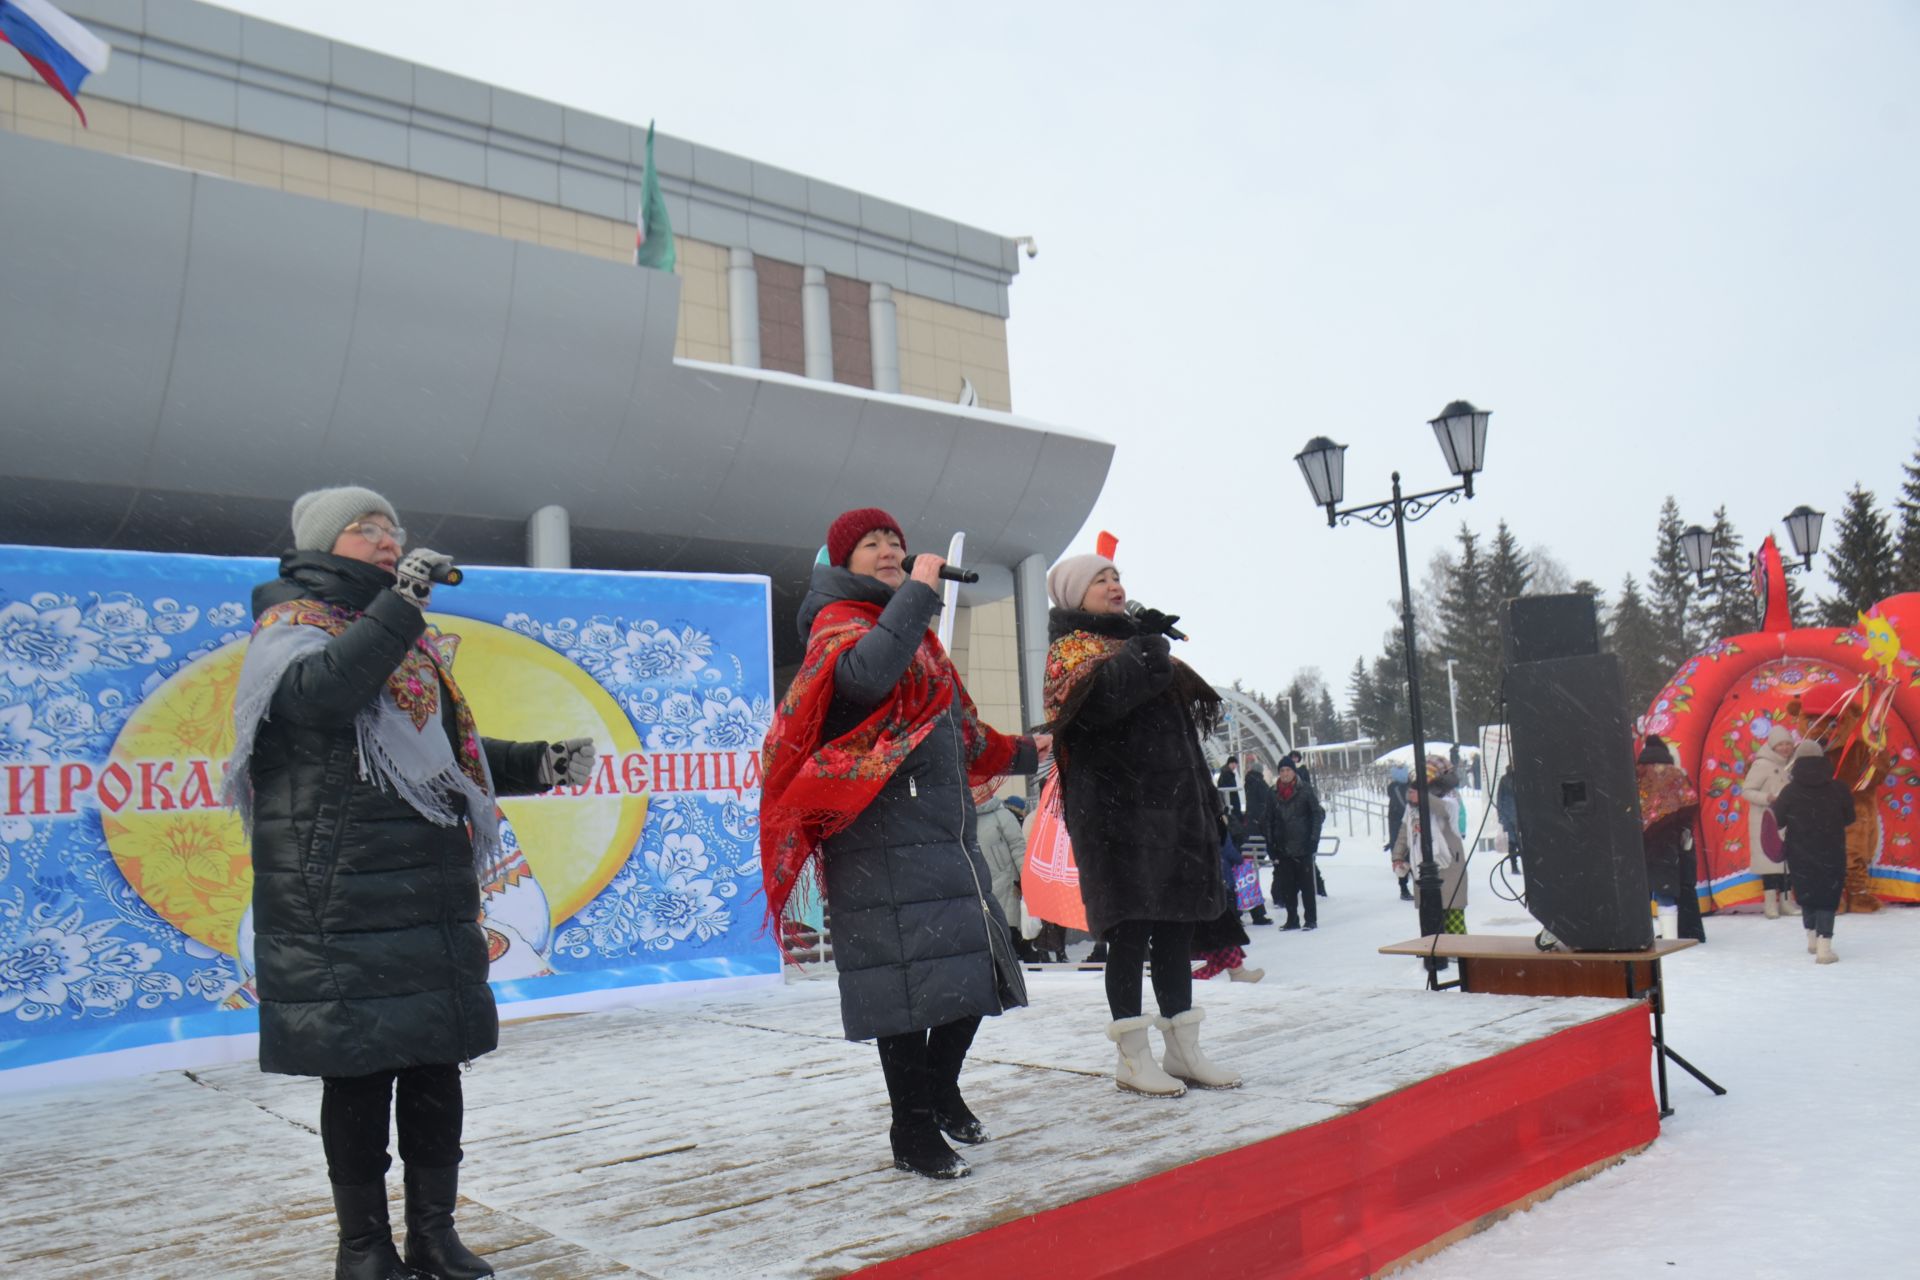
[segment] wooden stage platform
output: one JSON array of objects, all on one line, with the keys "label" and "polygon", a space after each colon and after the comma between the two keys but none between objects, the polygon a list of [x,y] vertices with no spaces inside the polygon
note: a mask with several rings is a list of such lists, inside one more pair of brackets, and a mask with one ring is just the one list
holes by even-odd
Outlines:
[{"label": "wooden stage platform", "polygon": [[[514,1024],[469,1075],[462,1234],[508,1278],[703,1280],[709,1278],[1159,1275],[1357,1277],[1378,1274],[1639,1149],[1657,1135],[1646,1006],[1622,1001],[1203,983],[1204,1045],[1247,1078],[1245,1088],[1156,1101],[1115,1091],[1098,974],[1038,975],[1033,1007],[984,1024],[964,1084],[994,1141],[965,1151],[974,1176],[938,1184],[890,1168],[885,1099],[874,1049],[840,1040],[832,979],[721,999]],[[334,1233],[317,1132],[318,1084],[232,1066],[0,1099],[0,1168],[7,1170],[0,1275],[55,1277],[310,1277],[328,1274]]]}]

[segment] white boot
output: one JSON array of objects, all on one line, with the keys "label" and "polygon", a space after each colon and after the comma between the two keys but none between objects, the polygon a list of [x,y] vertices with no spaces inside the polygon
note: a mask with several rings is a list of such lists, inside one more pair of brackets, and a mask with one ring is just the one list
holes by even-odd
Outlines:
[{"label": "white boot", "polygon": [[1264,977],[1264,969],[1241,966],[1228,971],[1230,981],[1245,982],[1253,983],[1258,982]]},{"label": "white boot", "polygon": [[1816,932],[1812,929],[1806,929],[1807,953],[1811,955],[1817,953],[1816,940]]},{"label": "white boot", "polygon": [[1766,888],[1763,892],[1764,910],[1765,916],[1770,919],[1778,919],[1781,914],[1779,891]]},{"label": "white boot", "polygon": [[1656,936],[1661,939],[1674,939],[1678,937],[1677,926],[1677,913],[1675,908],[1663,906],[1659,909],[1656,919]]},{"label": "white boot", "polygon": [[1816,963],[1823,965],[1836,963],[1838,959],[1832,949],[1832,940],[1827,937],[1816,937]]},{"label": "white boot", "polygon": [[1107,1034],[1119,1050],[1114,1083],[1119,1089],[1152,1096],[1175,1097],[1185,1094],[1185,1086],[1164,1072],[1151,1053],[1148,1032],[1153,1020],[1143,1016],[1116,1020],[1107,1028]]},{"label": "white boot", "polygon": [[1198,1044],[1199,1026],[1205,1015],[1201,1009],[1190,1009],[1169,1019],[1156,1020],[1165,1037],[1166,1049],[1162,1062],[1167,1074],[1197,1087],[1208,1089],[1227,1089],[1240,1087],[1242,1081],[1239,1074],[1211,1063],[1204,1055]]}]

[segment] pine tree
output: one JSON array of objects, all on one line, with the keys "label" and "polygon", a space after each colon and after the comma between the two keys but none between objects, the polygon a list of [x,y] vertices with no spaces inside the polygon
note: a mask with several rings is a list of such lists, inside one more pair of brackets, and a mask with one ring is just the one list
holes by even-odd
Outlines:
[{"label": "pine tree", "polygon": [[1827,559],[1827,573],[1837,592],[1820,600],[1819,611],[1822,626],[1853,626],[1856,616],[1895,591],[1894,547],[1887,516],[1877,508],[1874,495],[1857,484],[1848,494],[1846,508],[1838,521],[1835,544]]},{"label": "pine tree", "polygon": [[1896,505],[1899,511],[1898,535],[1896,541],[1897,555],[1894,577],[1894,590],[1904,592],[1920,591],[1920,437],[1917,437],[1913,458],[1904,467],[1904,480]]},{"label": "pine tree", "polygon": [[1713,543],[1709,573],[1712,590],[1695,601],[1694,630],[1704,644],[1754,631],[1759,623],[1758,605],[1752,589],[1750,564],[1739,535],[1732,525],[1723,504],[1714,512]]},{"label": "pine tree", "polygon": [[1380,738],[1377,716],[1377,693],[1372,676],[1364,659],[1357,658],[1349,678],[1347,696],[1350,721],[1357,736]]},{"label": "pine tree", "polygon": [[1314,708],[1314,721],[1318,742],[1337,742],[1346,740],[1347,735],[1330,690],[1323,685]]},{"label": "pine tree", "polygon": [[1636,715],[1650,704],[1673,672],[1661,662],[1659,628],[1642,595],[1633,575],[1628,573],[1623,580],[1618,601],[1612,611],[1607,647],[1619,660],[1630,709]]},{"label": "pine tree", "polygon": [[[1489,643],[1489,638],[1498,634],[1489,598],[1486,563],[1480,552],[1478,538],[1463,521],[1457,536],[1458,550],[1447,576],[1444,593],[1438,602],[1439,633],[1437,640],[1443,680],[1447,659],[1454,659],[1461,733],[1466,734],[1475,726],[1494,722],[1494,704],[1500,677],[1498,644]],[[1452,737],[1452,714],[1442,724],[1445,736]]]},{"label": "pine tree", "polygon": [[1505,601],[1526,594],[1533,576],[1531,560],[1521,548],[1506,522],[1503,518],[1498,523],[1487,557],[1486,579],[1488,600],[1498,620],[1498,613]]},{"label": "pine tree", "polygon": [[1676,500],[1669,494],[1662,506],[1658,523],[1656,547],[1648,580],[1648,605],[1659,639],[1659,656],[1662,665],[1671,671],[1697,650],[1691,625],[1690,608],[1696,589],[1696,579],[1688,567],[1681,540],[1684,529]]}]

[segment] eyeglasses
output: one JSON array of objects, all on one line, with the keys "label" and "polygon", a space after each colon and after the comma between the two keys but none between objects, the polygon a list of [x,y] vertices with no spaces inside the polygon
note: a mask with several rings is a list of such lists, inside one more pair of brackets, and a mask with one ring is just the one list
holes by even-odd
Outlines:
[{"label": "eyeglasses", "polygon": [[352,533],[371,543],[377,543],[383,539],[391,540],[397,548],[405,548],[407,531],[400,527],[390,527],[369,521],[362,521],[346,526],[343,532]]}]

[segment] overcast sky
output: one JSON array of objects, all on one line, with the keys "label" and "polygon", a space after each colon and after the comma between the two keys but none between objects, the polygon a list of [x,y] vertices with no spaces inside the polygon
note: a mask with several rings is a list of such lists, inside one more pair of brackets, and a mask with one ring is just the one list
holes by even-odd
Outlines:
[{"label": "overcast sky", "polygon": [[1377,653],[1398,592],[1391,532],[1324,526],[1291,457],[1318,433],[1348,443],[1348,501],[1383,498],[1397,466],[1411,490],[1448,479],[1426,420],[1457,396],[1493,411],[1486,467],[1473,502],[1443,509],[1409,531],[1415,578],[1463,518],[1485,534],[1501,519],[1612,593],[1628,571],[1643,579],[1663,495],[1703,525],[1721,502],[1751,546],[1802,501],[1835,515],[1856,479],[1888,500],[1915,442],[1920,370],[1920,6],[1905,0],[1804,3],[1250,3],[688,3],[233,0],[229,7],[710,145],[1041,244],[1012,287],[1009,337],[1015,410],[1117,443],[1104,495],[1073,551],[1113,529],[1131,591],[1188,619],[1186,656],[1212,679],[1275,690],[1300,666],[1320,666],[1340,691],[1355,657]]}]

